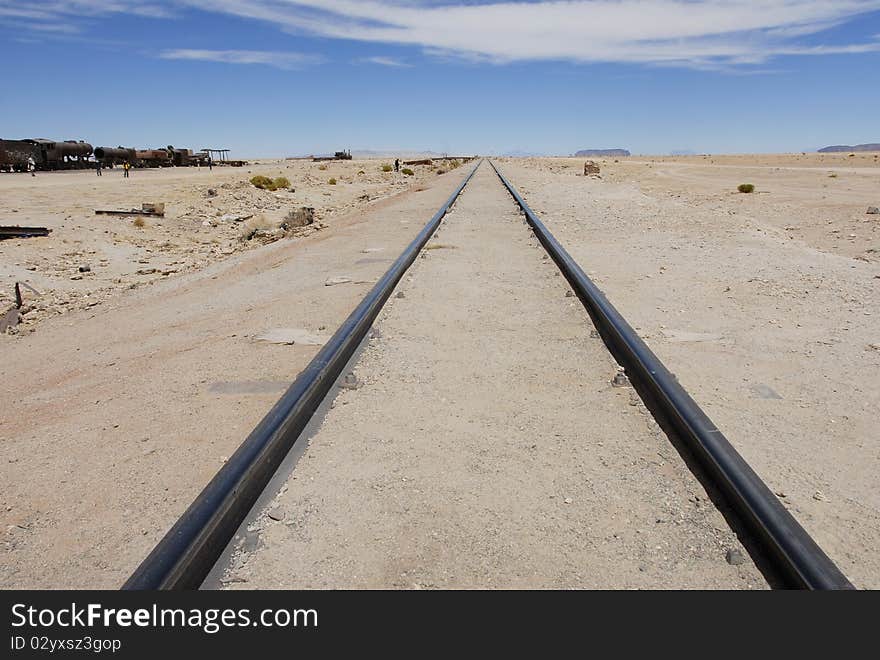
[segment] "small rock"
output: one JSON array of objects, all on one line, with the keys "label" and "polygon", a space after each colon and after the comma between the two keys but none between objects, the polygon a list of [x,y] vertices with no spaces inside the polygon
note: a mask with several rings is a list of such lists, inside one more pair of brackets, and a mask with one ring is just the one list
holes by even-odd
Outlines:
[{"label": "small rock", "polygon": [[614,377],[610,383],[615,387],[626,387],[630,385],[629,379],[623,371],[619,371]]},{"label": "small rock", "polygon": [[596,339],[600,338],[600,333],[596,330],[594,329],[590,331],[590,338],[595,339]]},{"label": "small rock", "polygon": [[828,501],[826,496],[820,491],[816,491],[813,495],[813,499],[817,501],[824,502]]},{"label": "small rock", "polygon": [[571,502],[573,502],[572,498],[567,498],[564,498],[563,502],[568,505],[573,503]]},{"label": "small rock", "polygon": [[405,298],[405,295],[403,291],[398,291],[395,297],[399,299],[401,299]]},{"label": "small rock", "polygon": [[866,213],[870,215],[876,215],[880,214],[880,208],[872,206],[868,208]]},{"label": "small rock", "polygon": [[575,293],[570,289],[566,291],[565,296],[565,297],[569,298],[574,297]]},{"label": "small rock", "polygon": [[274,507],[267,512],[267,516],[271,519],[275,521],[283,521],[285,516],[284,509],[280,505]]},{"label": "small rock", "polygon": [[218,192],[214,189],[208,189],[206,195],[208,197],[216,197]]},{"label": "small rock", "polygon": [[91,267],[88,265],[82,265],[78,267],[78,271],[81,273],[91,272]]},{"label": "small rock", "polygon": [[746,559],[742,552],[736,549],[729,549],[726,554],[726,561],[731,565],[741,565],[745,563]]},{"label": "small rock", "polygon": [[345,376],[340,384],[340,388],[354,390],[360,388],[360,382],[354,374],[349,373],[345,375]]},{"label": "small rock", "polygon": [[330,278],[325,281],[325,286],[331,286],[335,285],[348,283],[353,282],[351,278],[343,276],[338,276]]}]

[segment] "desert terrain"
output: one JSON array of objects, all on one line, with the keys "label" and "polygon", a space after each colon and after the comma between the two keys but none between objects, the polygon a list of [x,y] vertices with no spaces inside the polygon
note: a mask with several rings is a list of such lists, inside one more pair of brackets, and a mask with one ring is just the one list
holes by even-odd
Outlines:
[{"label": "desert terrain", "polygon": [[[383,172],[380,160],[335,162],[261,161],[242,168],[136,170],[127,181],[116,171],[0,175],[0,224],[41,225],[54,230],[46,237],[0,241],[0,313],[12,303],[14,282],[25,282],[22,323],[0,337],[1,587],[115,588],[122,583],[472,166],[443,173],[430,166],[414,166],[414,176]],[[611,386],[616,366],[592,333],[589,319],[544,259],[485,164],[386,308],[353,370],[362,386],[343,390],[294,470],[249,520],[252,546],[234,555],[213,587],[490,587],[766,588],[767,583],[630,389]],[[876,153],[605,158],[598,177],[583,176],[583,158],[495,159],[510,181],[806,529],[858,587],[880,588],[880,487],[880,438],[875,425],[880,402],[880,216],[865,211],[880,204],[880,159]],[[93,215],[96,208],[133,208],[145,202],[166,204],[166,216],[136,225],[131,218]],[[247,180],[257,174],[288,177],[293,191],[258,191]],[[290,210],[314,207],[314,224],[281,229]],[[295,553],[295,563],[280,562],[273,548]],[[751,195],[736,192],[741,183],[755,184]],[[428,397],[428,416],[415,412]]]}]

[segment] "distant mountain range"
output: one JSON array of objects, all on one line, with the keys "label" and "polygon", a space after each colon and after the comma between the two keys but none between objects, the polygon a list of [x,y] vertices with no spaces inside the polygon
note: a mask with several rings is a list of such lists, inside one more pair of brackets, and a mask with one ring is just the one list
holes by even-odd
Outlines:
[{"label": "distant mountain range", "polygon": [[624,149],[586,149],[578,151],[573,155],[576,157],[626,157],[631,155],[629,151]]},{"label": "distant mountain range", "polygon": [[869,152],[880,151],[880,143],[867,143],[869,144],[851,145],[839,145],[829,146],[818,150],[818,153],[828,153],[851,152]]}]

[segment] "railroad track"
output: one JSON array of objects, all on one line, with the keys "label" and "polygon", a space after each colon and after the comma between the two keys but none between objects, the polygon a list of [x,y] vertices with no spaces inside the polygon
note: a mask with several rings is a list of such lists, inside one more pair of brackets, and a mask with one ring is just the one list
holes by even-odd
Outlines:
[{"label": "railroad track", "polygon": [[[482,164],[481,160],[472,170],[285,393],[124,585],[123,589],[195,589],[201,585],[329,392],[332,390],[398,283],[439,227],[443,219]],[[491,166],[524,215],[527,223],[589,314],[606,345],[660,425],[682,443],[743,526],[784,586],[811,589],[849,589],[854,587],[785,508],[555,238],[501,172],[491,161]]]}]

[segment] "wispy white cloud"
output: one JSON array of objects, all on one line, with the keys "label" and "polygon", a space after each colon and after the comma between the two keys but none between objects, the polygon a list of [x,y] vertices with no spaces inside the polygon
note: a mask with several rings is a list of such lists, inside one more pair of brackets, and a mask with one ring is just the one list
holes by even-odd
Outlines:
[{"label": "wispy white cloud", "polygon": [[306,66],[321,63],[322,57],[308,54],[288,52],[240,50],[172,49],[161,52],[159,57],[163,59],[203,61],[233,64],[266,65],[286,70],[302,68]]},{"label": "wispy white cloud", "polygon": [[870,11],[880,10],[880,0],[547,0],[543,2],[432,0],[185,0],[190,6],[273,23],[288,31],[369,42],[417,45],[431,52],[501,63],[526,60],[565,60],[579,62],[630,62],[714,68],[759,64],[779,55],[810,55],[880,51],[880,40],[809,47],[798,41]]},{"label": "wispy white cloud", "polygon": [[176,15],[175,8],[179,3],[174,0],[156,0],[152,1],[134,0],[46,0],[42,2],[23,3],[19,0],[0,0],[0,18],[16,19],[15,25],[21,29],[47,32],[50,31],[72,33],[81,31],[82,22],[115,14],[127,14],[150,18],[171,18]]},{"label": "wispy white cloud", "polygon": [[[161,18],[185,15],[193,9],[270,23],[287,32],[381,44],[412,45],[431,55],[497,63],[542,60],[581,62],[620,62],[713,69],[754,68],[780,56],[812,56],[880,51],[880,36],[866,34],[863,39],[817,45],[821,33],[873,11],[880,11],[880,0],[351,0],[50,0],[25,4],[16,0],[0,0],[0,16],[37,25],[78,25],[81,20],[122,13]],[[393,57],[372,63],[392,66]]]},{"label": "wispy white cloud", "polygon": [[397,58],[385,56],[372,56],[370,57],[360,58],[357,62],[365,64],[372,64],[395,68],[408,68],[413,66]]}]

